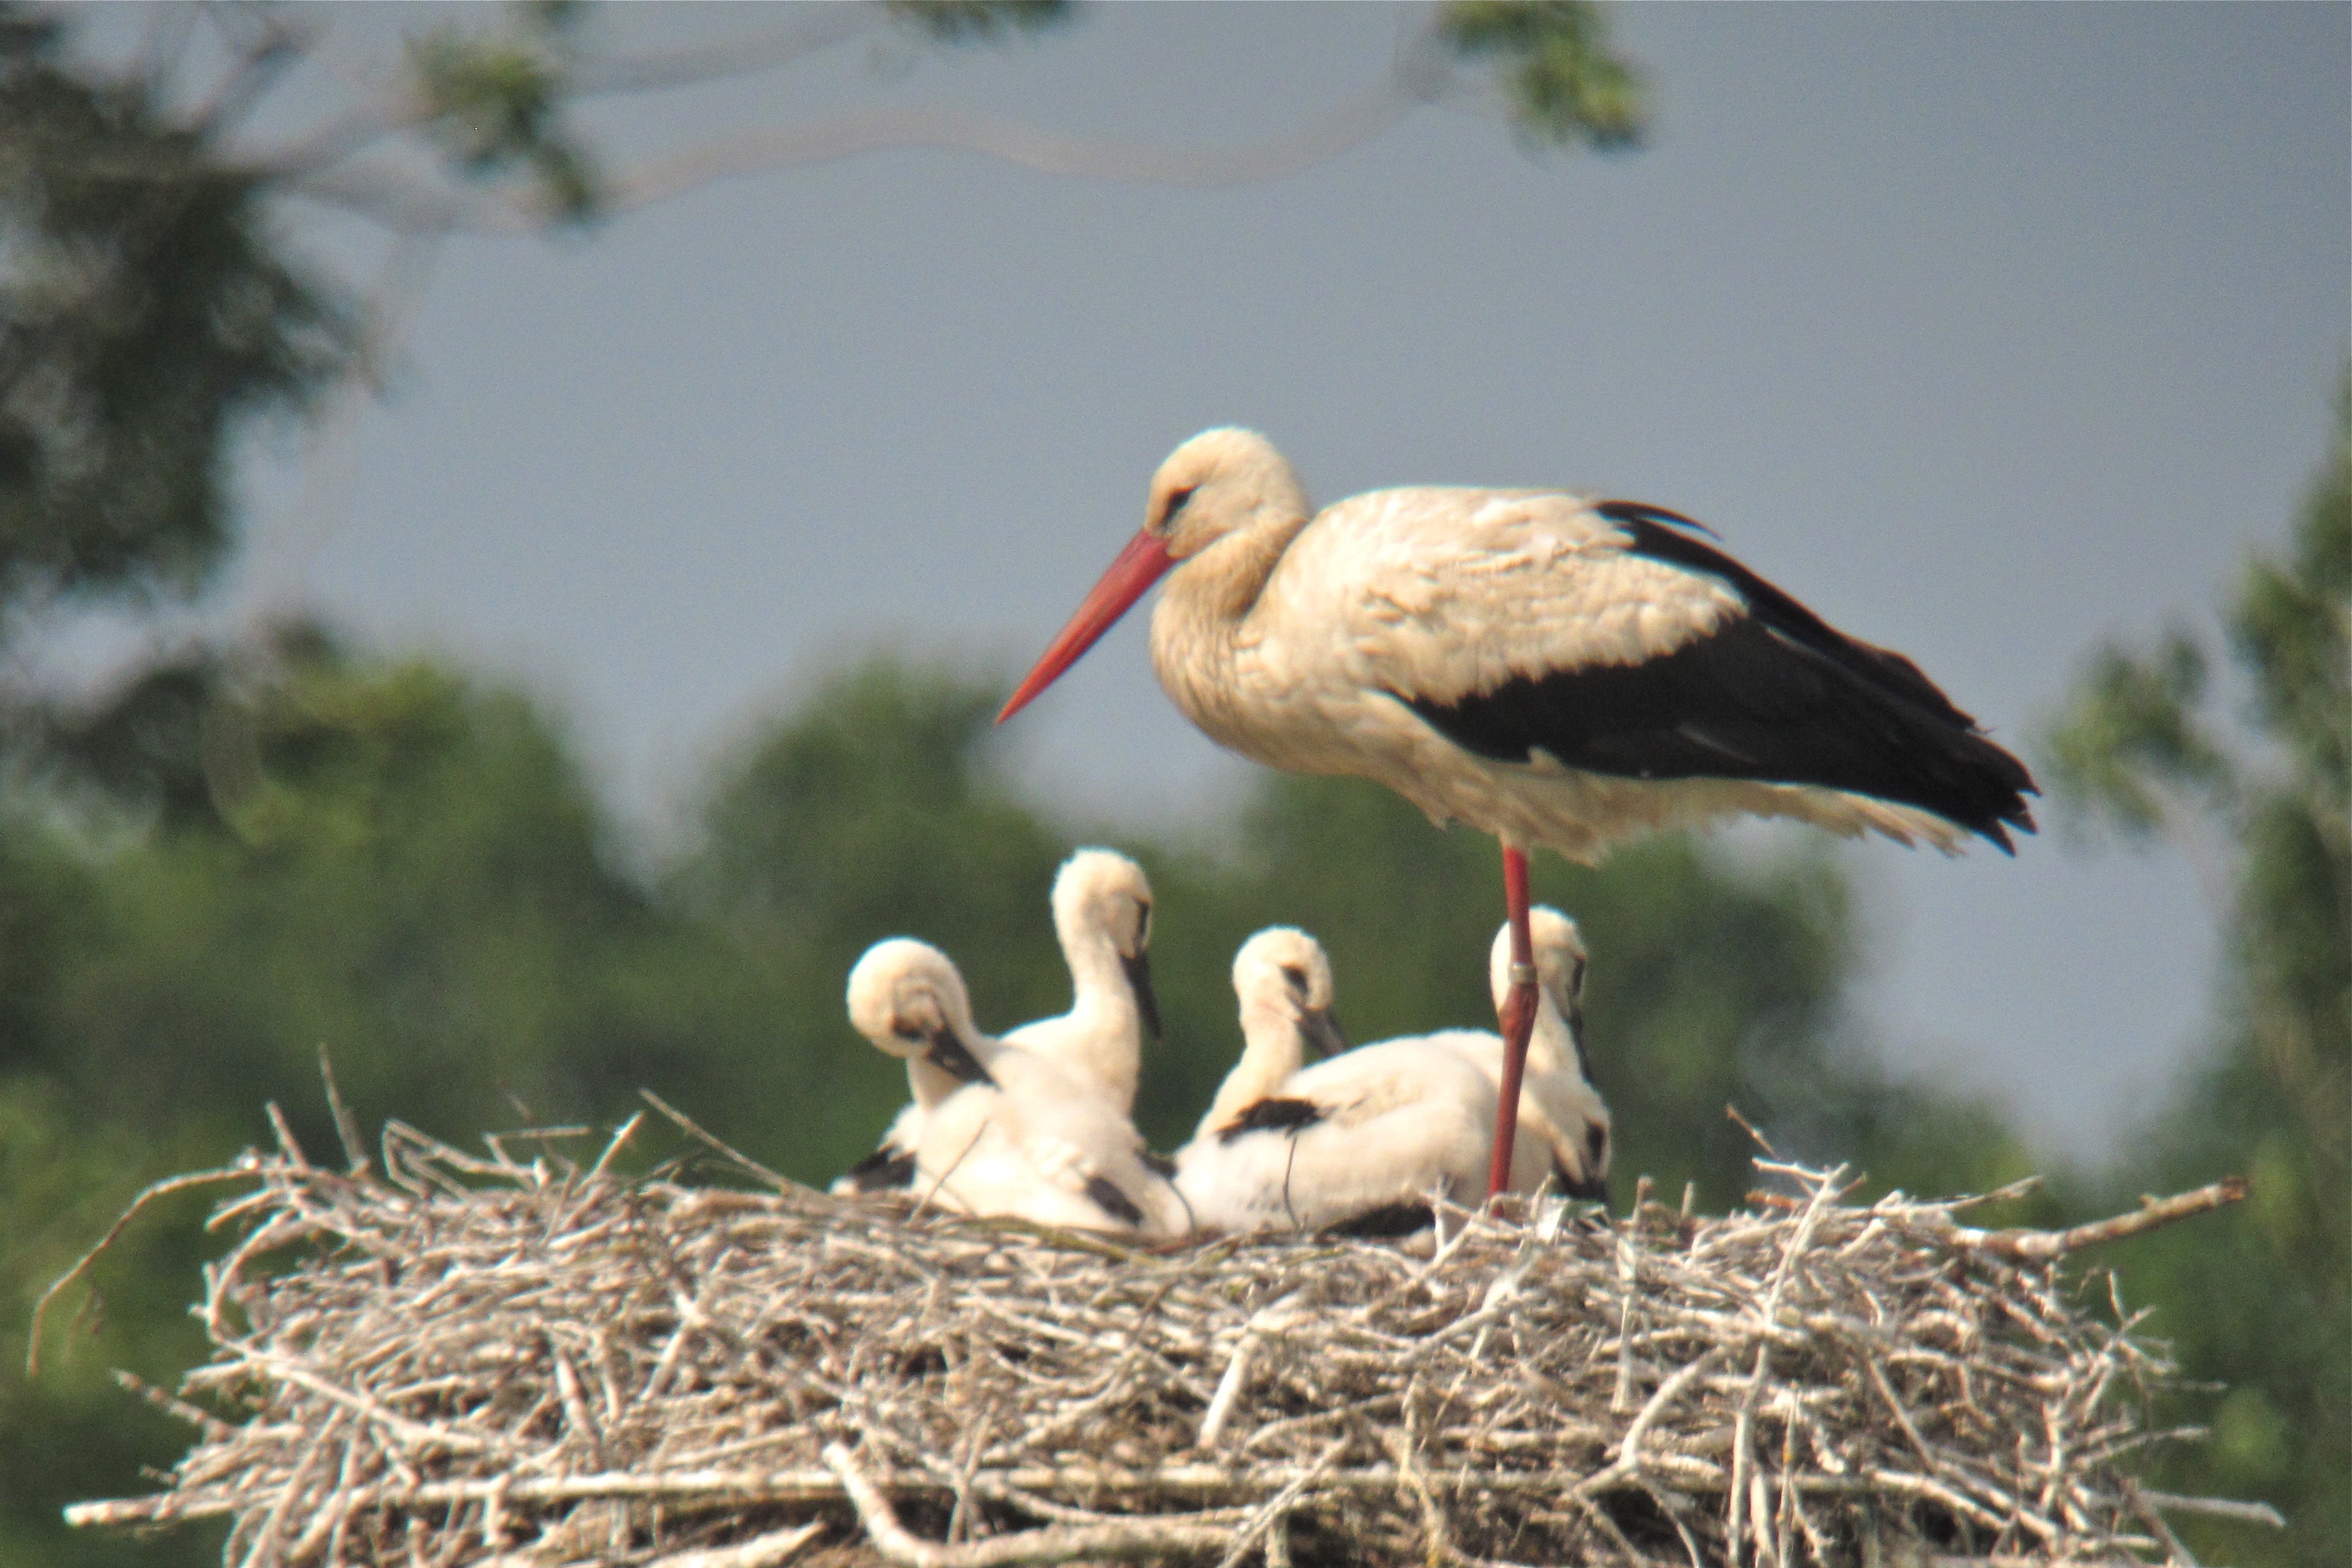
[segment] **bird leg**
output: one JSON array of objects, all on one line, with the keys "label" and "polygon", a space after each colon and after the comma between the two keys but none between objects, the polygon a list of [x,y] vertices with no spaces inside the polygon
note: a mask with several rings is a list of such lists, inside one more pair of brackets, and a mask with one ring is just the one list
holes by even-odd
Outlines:
[{"label": "bird leg", "polygon": [[1490,1200],[1508,1188],[1524,1067],[1538,1007],[1529,911],[1528,868],[1525,851],[1506,843],[1503,849],[1506,891],[1511,950],[1510,989],[1497,1016],[1506,1047],[1488,1194]]}]

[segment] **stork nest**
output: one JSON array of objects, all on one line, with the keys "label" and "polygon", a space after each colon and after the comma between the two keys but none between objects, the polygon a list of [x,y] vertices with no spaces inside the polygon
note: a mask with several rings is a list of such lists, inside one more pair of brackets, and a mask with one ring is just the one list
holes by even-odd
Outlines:
[{"label": "stork nest", "polygon": [[2159,1437],[2147,1406],[2173,1369],[2109,1304],[2061,1275],[2064,1253],[2237,1196],[2229,1184],[2076,1232],[1991,1232],[1961,1225],[1962,1201],[1848,1203],[1841,1174],[1759,1161],[1788,1195],[1718,1219],[1646,1204],[1616,1223],[1573,1204],[1448,1213],[1423,1246],[1278,1235],[1153,1250],[870,1199],[839,1200],[772,1178],[768,1192],[626,1180],[553,1156],[473,1158],[394,1123],[375,1164],[326,1170],[308,1161],[280,1121],[279,1149],[197,1178],[254,1183],[211,1220],[240,1238],[209,1274],[200,1310],[215,1352],[174,1394],[140,1390],[202,1431],[157,1494],[75,1506],[75,1524],[152,1526],[226,1518],[226,1563],[763,1568],[790,1562],[954,1568],[1086,1561],[1311,1563],[1921,1564],[1948,1560],[2187,1561],[2158,1510],[2199,1505],[2137,1489],[2126,1458]]}]

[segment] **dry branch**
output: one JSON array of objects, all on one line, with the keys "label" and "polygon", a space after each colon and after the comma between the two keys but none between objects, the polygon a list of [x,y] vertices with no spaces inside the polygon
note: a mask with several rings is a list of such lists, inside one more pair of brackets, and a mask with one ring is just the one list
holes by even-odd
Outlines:
[{"label": "dry branch", "polygon": [[1209,1563],[1606,1563],[1807,1568],[1812,1563],[2157,1562],[2178,1552],[2158,1510],[2251,1512],[2247,1506],[2137,1491],[2120,1461],[2162,1437],[2146,1410],[2171,1367],[2056,1271],[2064,1254],[2233,1200],[2228,1184],[2070,1232],[1975,1231],[1954,1220],[1965,1202],[1846,1204],[1836,1176],[1769,1161],[1795,1203],[1714,1219],[1649,1205],[1609,1226],[1557,1205],[1450,1215],[1439,1250],[1290,1236],[1146,1252],[1043,1230],[827,1197],[782,1182],[772,1194],[620,1181],[608,1172],[619,1137],[585,1170],[555,1155],[477,1160],[395,1125],[377,1169],[320,1170],[291,1143],[225,1172],[257,1184],[214,1216],[240,1238],[208,1275],[203,1310],[216,1352],[173,1395],[141,1394],[197,1425],[196,1441],[156,1495],[78,1505],[76,1524],[150,1526],[227,1518],[226,1562],[248,1568],[436,1563],[453,1568],[774,1568],[814,1551],[825,1563],[962,1568],[1116,1559]]}]

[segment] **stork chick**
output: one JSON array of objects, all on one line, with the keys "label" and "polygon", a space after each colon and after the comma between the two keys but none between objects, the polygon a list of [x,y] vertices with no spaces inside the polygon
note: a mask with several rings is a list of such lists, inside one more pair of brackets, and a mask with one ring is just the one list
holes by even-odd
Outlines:
[{"label": "stork chick", "polygon": [[1103,848],[1081,848],[1062,864],[1053,884],[1051,905],[1055,932],[1072,979],[1073,1003],[1069,1012],[1021,1026],[1003,1036],[1004,1041],[1049,1058],[1098,1091],[1119,1116],[1131,1115],[1139,1078],[1142,1036],[1159,1040],[1161,1029],[1147,957],[1153,910],[1151,889],[1140,867],[1125,856]]},{"label": "stork chick", "polygon": [[[966,986],[951,960],[929,943],[896,937],[870,948],[853,971],[849,989],[854,1024],[883,1051],[909,1059],[921,1119],[906,1184],[928,1201],[968,1214],[1020,1217],[1052,1226],[1175,1237],[1190,1228],[1189,1215],[1171,1184],[1145,1163],[1142,1142],[1131,1125],[1054,1061],[982,1034],[972,1020]],[[977,1064],[981,1076],[947,1089],[953,1074],[938,1068],[938,1058],[961,1054]]]},{"label": "stork chick", "polygon": [[[1550,1181],[1569,1197],[1607,1203],[1607,1175],[1612,1152],[1611,1114],[1591,1081],[1583,1028],[1582,996],[1588,957],[1575,921],[1549,906],[1533,906],[1530,920],[1539,1005],[1526,1057],[1508,1190],[1534,1194]],[[1493,1032],[1461,1030],[1431,1037],[1473,1063],[1498,1090],[1505,1067],[1504,1040]],[[1498,930],[1490,952],[1490,983],[1498,1009],[1505,1004],[1511,987],[1511,933],[1507,922]]]},{"label": "stork chick", "polygon": [[1362,1234],[1395,1234],[1428,1224],[1433,1194],[1458,1202],[1475,1196],[1486,1164],[1496,1092],[1465,1057],[1423,1040],[1399,1040],[1348,1051],[1303,1067],[1307,1050],[1345,1045],[1331,1016],[1332,984],[1328,957],[1314,939],[1292,928],[1273,928],[1250,938],[1234,958],[1234,979],[1244,1037],[1244,1048],[1193,1138],[1177,1155],[1176,1184],[1202,1229],[1237,1232],[1270,1229],[1337,1229]]}]

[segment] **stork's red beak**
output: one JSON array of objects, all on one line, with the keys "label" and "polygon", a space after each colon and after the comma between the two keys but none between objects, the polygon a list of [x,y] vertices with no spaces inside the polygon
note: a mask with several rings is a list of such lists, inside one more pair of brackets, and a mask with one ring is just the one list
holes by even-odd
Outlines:
[{"label": "stork's red beak", "polygon": [[1163,542],[1147,530],[1139,532],[1119,553],[999,713],[996,722],[1002,723],[1031,701],[1088,650],[1174,563]]}]

